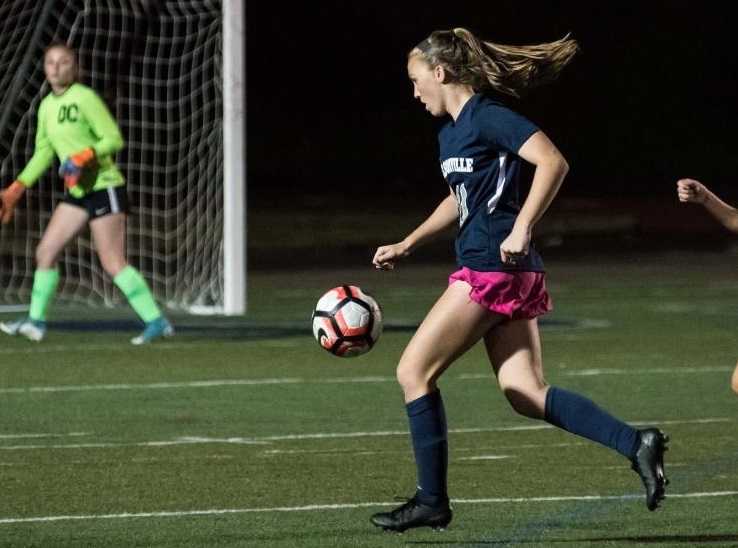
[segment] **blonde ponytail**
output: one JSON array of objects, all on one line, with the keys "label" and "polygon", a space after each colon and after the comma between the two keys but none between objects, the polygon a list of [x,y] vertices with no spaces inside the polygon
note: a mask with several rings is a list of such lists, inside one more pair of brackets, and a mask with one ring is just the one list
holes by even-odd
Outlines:
[{"label": "blonde ponytail", "polygon": [[411,51],[410,55],[420,55],[432,66],[442,65],[448,76],[448,82],[470,85],[476,92],[490,89],[519,98],[526,90],[554,81],[579,50],[578,43],[567,35],[561,39],[553,42],[524,46],[509,46],[481,40],[466,28],[455,28],[451,30],[435,31]]}]

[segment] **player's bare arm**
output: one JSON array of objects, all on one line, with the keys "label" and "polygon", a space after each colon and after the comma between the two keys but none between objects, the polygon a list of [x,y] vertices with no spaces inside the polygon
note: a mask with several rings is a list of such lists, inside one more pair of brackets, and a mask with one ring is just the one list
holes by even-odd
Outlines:
[{"label": "player's bare arm", "polygon": [[567,162],[557,148],[542,131],[538,131],[529,138],[521,147],[517,154],[523,159],[536,166],[535,173],[528,196],[523,205],[510,234],[502,243],[500,247],[500,252],[503,262],[514,262],[516,258],[527,255],[533,227],[543,215],[556,195],[569,169]]},{"label": "player's bare arm", "polygon": [[677,194],[680,201],[686,203],[695,203],[703,205],[713,217],[714,217],[724,226],[733,232],[738,233],[738,209],[726,203],[722,200],[703,184],[698,180],[687,178],[677,181]]},{"label": "player's bare arm", "polygon": [[451,194],[440,203],[429,217],[402,241],[394,244],[380,246],[377,250],[373,259],[373,263],[376,268],[387,270],[394,268],[394,264],[398,259],[408,256],[414,249],[438,235],[455,223],[458,218],[458,209],[455,196]]}]

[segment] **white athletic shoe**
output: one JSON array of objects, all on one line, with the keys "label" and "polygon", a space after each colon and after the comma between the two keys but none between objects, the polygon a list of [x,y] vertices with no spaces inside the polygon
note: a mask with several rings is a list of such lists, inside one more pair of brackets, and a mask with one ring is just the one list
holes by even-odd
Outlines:
[{"label": "white athletic shoe", "polygon": [[36,342],[42,341],[46,332],[46,323],[42,321],[34,321],[27,317],[13,322],[4,322],[0,323],[0,331],[12,336],[18,335],[22,335],[31,341]]}]

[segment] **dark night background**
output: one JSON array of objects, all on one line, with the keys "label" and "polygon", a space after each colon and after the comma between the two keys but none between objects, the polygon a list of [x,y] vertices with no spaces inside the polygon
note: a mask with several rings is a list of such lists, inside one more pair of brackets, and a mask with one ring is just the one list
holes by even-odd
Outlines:
[{"label": "dark night background", "polygon": [[318,204],[330,198],[339,208],[359,196],[395,209],[408,207],[426,213],[447,191],[438,167],[434,120],[414,98],[405,70],[406,52],[433,30],[464,26],[483,38],[502,43],[525,44],[555,40],[570,32],[583,50],[557,81],[510,105],[530,118],[548,134],[570,162],[571,170],[551,211],[561,213],[574,204],[590,204],[592,210],[634,209],[646,225],[663,225],[664,230],[688,231],[691,224],[716,232],[720,231],[697,206],[676,206],[675,180],[687,176],[699,178],[728,201],[738,202],[734,174],[738,161],[734,145],[734,126],[737,118],[735,24],[718,2],[658,1],[630,2],[459,1],[452,3],[412,2],[315,2],[287,7],[281,3],[260,1],[247,4],[247,99],[249,208],[291,204]]}]

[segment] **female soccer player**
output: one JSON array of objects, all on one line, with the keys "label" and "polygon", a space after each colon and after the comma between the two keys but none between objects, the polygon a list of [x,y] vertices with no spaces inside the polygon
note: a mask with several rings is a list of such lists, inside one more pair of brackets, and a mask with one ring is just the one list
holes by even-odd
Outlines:
[{"label": "female soccer player", "polygon": [[125,256],[127,198],[124,178],[111,158],[125,144],[115,121],[103,102],[95,92],[77,81],[77,63],[75,51],[63,44],[54,44],[47,49],[44,56],[44,72],[52,90],[39,105],[34,155],[11,186],[0,192],[0,210],[2,224],[10,223],[16,205],[27,188],[33,185],[52,163],[55,153],[61,161],[60,174],[64,179],[65,195],[56,208],[36,250],[36,265],[29,316],[17,321],[0,324],[0,330],[11,335],[20,334],[33,341],[41,341],[45,337],[47,308],[55,293],[60,278],[56,266],[58,255],[67,243],[88,223],[101,264],[126,297],[133,308],[145,323],[144,332],[130,341],[134,344],[144,344],[162,336],[171,336],[174,330],[157,305],[145,280],[135,268],[127,263]]},{"label": "female soccer player", "polygon": [[[542,420],[616,450],[630,460],[645,485],[648,509],[654,510],[664,496],[666,481],[662,463],[667,437],[655,427],[639,431],[612,416],[582,396],[547,384],[544,380],[537,318],[551,309],[541,258],[531,245],[532,229],[550,204],[568,170],[568,164],[548,137],[531,122],[500,103],[498,94],[518,96],[531,87],[553,80],[579,49],[575,41],[566,38],[550,43],[519,47],[506,46],[483,41],[464,28],[434,32],[409,52],[407,68],[415,96],[434,117],[450,117],[439,131],[440,168],[451,192],[422,224],[400,242],[379,247],[372,261],[377,268],[387,269],[456,221],[459,225],[455,248],[460,269],[449,276],[449,285],[427,315],[406,348],[397,367],[397,377],[404,393],[417,470],[417,491],[408,502],[391,511],[372,515],[373,524],[386,530],[400,531],[421,526],[444,528],[452,518],[446,486],[448,458],[446,418],[437,380],[453,361],[482,338],[500,387],[514,409],[524,416]],[[528,196],[520,207],[518,174],[522,159],[536,166]]]},{"label": "female soccer player", "polygon": [[[687,178],[677,181],[677,193],[678,197],[681,202],[689,202],[701,204],[714,217],[725,227],[733,232],[738,233],[738,210],[724,202],[711,191],[703,184],[696,180]],[[732,375],[731,386],[733,391],[738,395],[738,362]]]}]

